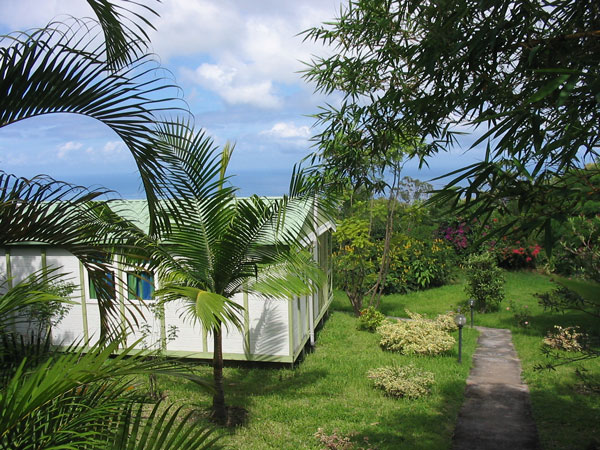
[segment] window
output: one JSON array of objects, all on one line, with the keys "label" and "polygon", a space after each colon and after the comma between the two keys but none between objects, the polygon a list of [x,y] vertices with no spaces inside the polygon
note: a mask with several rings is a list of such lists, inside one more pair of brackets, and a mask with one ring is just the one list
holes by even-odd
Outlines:
[{"label": "window", "polygon": [[[115,278],[113,272],[104,272],[104,279],[106,283],[106,287],[108,291],[109,298],[116,299],[115,286]],[[88,277],[89,283],[89,288],[90,298],[94,299],[98,298],[97,294],[97,290],[91,277]]]},{"label": "window", "polygon": [[128,299],[134,299],[139,298],[143,300],[149,300],[153,299],[154,289],[154,277],[152,273],[148,272],[129,272],[127,275]]}]

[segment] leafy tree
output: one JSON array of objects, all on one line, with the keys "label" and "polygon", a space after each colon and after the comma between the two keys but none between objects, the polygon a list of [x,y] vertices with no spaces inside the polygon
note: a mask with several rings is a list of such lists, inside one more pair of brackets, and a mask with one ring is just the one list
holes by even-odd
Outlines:
[{"label": "leafy tree", "polygon": [[359,316],[363,307],[363,300],[372,287],[376,277],[375,273],[376,267],[374,262],[377,250],[376,245],[370,237],[368,223],[365,219],[349,217],[339,222],[334,237],[337,249],[333,255],[333,260],[335,272],[335,282],[337,287],[343,289],[347,295],[352,306],[355,315]]},{"label": "leafy tree", "polygon": [[493,211],[504,209],[507,199],[516,199],[521,211],[543,203],[526,229],[544,229],[546,247],[550,250],[553,240],[551,220],[564,218],[569,198],[579,195],[580,189],[566,189],[560,182],[566,172],[597,156],[600,136],[600,84],[596,81],[600,59],[600,8],[595,0],[539,0],[513,1],[440,0],[429,2],[414,0],[351,0],[336,20],[306,31],[306,38],[334,46],[333,56],[313,59],[305,74],[306,80],[316,83],[316,90],[328,93],[341,90],[345,97],[340,107],[324,106],[317,117],[326,129],[316,137],[322,149],[359,133],[362,147],[374,158],[389,149],[380,143],[391,136],[419,136],[430,141],[430,145],[418,152],[423,161],[457,141],[457,136],[470,127],[481,132],[473,147],[487,142],[487,152],[484,160],[457,171],[437,200],[454,203],[458,209],[474,207],[470,211],[481,217],[489,217]]},{"label": "leafy tree", "polygon": [[495,258],[488,252],[480,254],[474,254],[469,257],[466,262],[467,274],[467,283],[465,290],[467,296],[475,301],[474,308],[478,311],[482,313],[498,311],[501,303],[504,299],[504,285],[505,281],[502,270],[497,266]]}]

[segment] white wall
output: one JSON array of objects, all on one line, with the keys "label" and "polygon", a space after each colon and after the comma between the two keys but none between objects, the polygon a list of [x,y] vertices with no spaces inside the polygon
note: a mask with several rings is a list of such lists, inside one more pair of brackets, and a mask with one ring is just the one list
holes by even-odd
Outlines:
[{"label": "white wall", "polygon": [[[313,300],[313,296],[305,296],[293,300],[283,299],[268,299],[248,295],[248,346],[246,346],[244,329],[240,330],[231,326],[223,333],[223,351],[225,355],[239,355],[234,359],[245,359],[252,355],[256,355],[289,358],[299,351],[308,336],[307,324],[308,316],[308,302]],[[46,260],[48,267],[60,267],[60,272],[66,274],[63,280],[74,283],[77,287],[71,297],[74,303],[64,320],[53,329],[53,342],[58,345],[84,344],[84,323],[87,323],[90,344],[96,342],[100,334],[100,320],[97,300],[89,298],[89,281],[85,269],[83,273],[83,295],[85,299],[85,315],[82,306],[82,292],[80,285],[81,274],[79,260],[67,251],[55,248],[46,248]],[[201,324],[192,322],[186,315],[183,301],[165,304],[165,335],[171,326],[177,326],[177,337],[167,343],[167,351],[198,353],[198,357],[208,357],[207,353],[212,353],[213,347],[212,337],[209,332],[205,338]],[[142,309],[145,321],[149,326],[149,333],[141,325],[135,326],[132,321],[131,334],[127,339],[129,346],[138,339],[145,338],[139,343],[138,348],[160,348],[162,323],[147,306],[145,302],[134,301]],[[36,246],[11,247],[11,268],[15,283],[42,267],[41,247]],[[4,250],[0,249],[0,277],[6,278],[6,260]],[[244,305],[244,294],[238,294],[232,300],[240,305]],[[290,356],[290,333],[293,339],[293,352]],[[315,304],[315,319],[319,313],[318,300]],[[126,279],[125,274],[115,270],[116,275]],[[288,323],[290,316],[290,307],[292,323]],[[116,291],[118,296],[120,290],[118,285]],[[134,310],[128,306],[129,312]],[[127,305],[131,300],[125,300]]]}]

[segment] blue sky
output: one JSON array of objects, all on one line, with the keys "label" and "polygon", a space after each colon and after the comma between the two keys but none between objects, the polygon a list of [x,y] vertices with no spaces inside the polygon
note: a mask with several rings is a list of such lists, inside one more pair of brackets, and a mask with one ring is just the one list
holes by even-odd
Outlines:
[{"label": "blue sky", "polygon": [[[156,6],[161,16],[153,21],[157,30],[151,33],[153,51],[183,89],[184,97],[195,116],[197,126],[204,128],[220,146],[228,140],[236,142],[236,149],[230,165],[230,173],[235,175],[233,183],[241,189],[241,194],[279,195],[286,191],[292,166],[312,151],[310,137],[314,134],[312,114],[326,101],[335,102],[335,97],[327,98],[313,93],[313,86],[306,84],[298,73],[313,54],[326,54],[327,50],[319,44],[303,42],[297,33],[335,17],[339,11],[340,0],[164,0]],[[27,176],[43,173],[59,179],[89,186],[103,186],[117,191],[125,198],[143,198],[133,161],[126,148],[110,130],[88,118],[63,114],[32,119],[0,129],[0,168],[6,172]],[[84,17],[92,15],[84,0],[3,0],[0,4],[0,32],[37,27],[62,14]],[[418,171],[416,163],[409,163],[404,170],[405,175],[427,180],[474,161],[478,154],[458,148],[430,159],[430,169]]]}]

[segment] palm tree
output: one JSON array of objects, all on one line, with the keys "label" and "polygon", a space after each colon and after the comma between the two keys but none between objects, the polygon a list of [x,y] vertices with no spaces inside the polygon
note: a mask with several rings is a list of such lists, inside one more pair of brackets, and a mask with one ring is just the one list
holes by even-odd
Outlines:
[{"label": "palm tree", "polygon": [[[153,258],[157,262],[161,288],[157,293],[165,301],[184,298],[188,318],[193,321],[199,321],[212,332],[214,343],[213,371],[214,387],[212,417],[218,423],[226,423],[227,415],[223,385],[223,364],[222,343],[223,327],[240,325],[239,313],[241,308],[230,299],[242,290],[267,296],[284,296],[301,295],[311,292],[313,286],[319,286],[323,275],[308,253],[301,250],[303,240],[311,230],[312,220],[306,221],[306,213],[314,204],[314,192],[298,171],[293,178],[290,194],[279,199],[269,199],[256,196],[244,199],[236,198],[235,189],[227,184],[226,169],[233,147],[228,144],[220,154],[211,140],[199,133],[187,142],[188,147],[176,146],[181,152],[182,166],[189,176],[180,182],[179,208],[160,235],[162,245],[158,246]],[[172,130],[165,130],[167,136],[179,135]],[[168,138],[162,142],[168,145]]]}]

